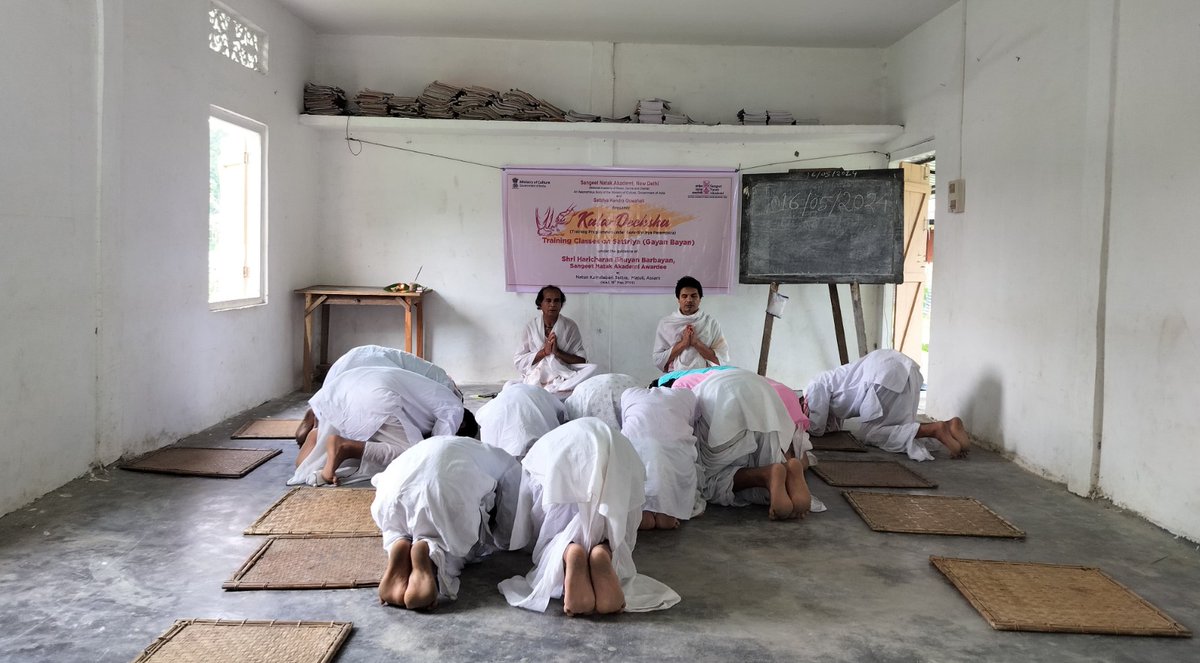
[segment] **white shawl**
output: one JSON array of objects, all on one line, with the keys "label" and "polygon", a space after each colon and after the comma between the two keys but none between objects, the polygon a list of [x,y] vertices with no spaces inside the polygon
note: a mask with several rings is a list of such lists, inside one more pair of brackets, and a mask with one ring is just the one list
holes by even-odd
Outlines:
[{"label": "white shawl", "polygon": [[480,427],[480,436],[483,443],[503,450],[520,460],[535,441],[567,420],[566,411],[561,401],[545,390],[538,387],[518,383],[507,385],[496,398],[482,406],[475,414]]},{"label": "white shawl", "polygon": [[[437,569],[439,595],[451,599],[456,598],[459,586],[458,577],[464,564],[478,560],[494,551],[509,549],[520,486],[521,468],[518,462],[502,450],[486,446],[471,438],[438,435],[424,441],[400,456],[371,480],[377,491],[371,507],[371,515],[383,533],[383,548],[388,551],[397,540],[426,541],[430,544],[430,556]],[[490,526],[493,509],[495,513],[494,527]]]},{"label": "white shawl", "polygon": [[522,463],[524,470],[512,541],[537,541],[533,551],[534,568],[524,576],[515,576],[498,584],[509,605],[544,612],[550,599],[562,597],[565,574],[563,556],[569,543],[576,542],[588,550],[606,540],[612,551],[613,563],[626,598],[625,611],[634,612],[665,609],[679,602],[679,595],[658,581],[638,574],[632,558],[644,497],[644,468],[629,440],[596,418],[583,418],[558,427],[533,444]]},{"label": "white shawl", "polygon": [[670,367],[666,365],[672,347],[680,338],[685,327],[690,324],[700,341],[712,349],[721,365],[729,365],[730,361],[729,348],[720,326],[715,318],[702,311],[689,315],[684,315],[676,310],[659,321],[652,353],[652,361],[659,370],[664,372],[706,367],[711,364],[701,356],[695,348],[690,347],[683,350],[672,363]]}]

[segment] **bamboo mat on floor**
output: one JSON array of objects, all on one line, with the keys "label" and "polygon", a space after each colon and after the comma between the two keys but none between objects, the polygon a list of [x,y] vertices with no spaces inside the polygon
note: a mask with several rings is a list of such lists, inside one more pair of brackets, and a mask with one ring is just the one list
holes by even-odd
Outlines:
[{"label": "bamboo mat on floor", "polygon": [[294,419],[259,419],[248,422],[231,435],[231,439],[281,439],[294,438],[301,421]]},{"label": "bamboo mat on floor", "polygon": [[975,499],[968,497],[856,491],[843,491],[843,495],[868,525],[875,531],[907,533],[1012,538],[1024,538],[1025,534]]},{"label": "bamboo mat on floor", "polygon": [[179,620],[143,652],[133,663],[199,663],[213,661],[228,663],[242,662],[303,663],[327,663],[332,661],[353,627],[351,622],[310,622],[244,621],[189,619]]},{"label": "bamboo mat on floor", "polygon": [[1191,637],[1190,631],[1144,599],[1098,569],[1079,566],[948,558],[931,555],[930,562],[942,572],[994,629],[1001,630],[1129,635]]},{"label": "bamboo mat on floor", "polygon": [[223,478],[240,478],[281,452],[277,449],[216,448],[186,447],[168,447],[149,453],[120,467],[126,470]]},{"label": "bamboo mat on floor", "polygon": [[306,537],[289,535],[269,538],[222,587],[229,590],[296,589],[335,589],[377,586],[387,564],[388,558],[379,536],[340,536]]},{"label": "bamboo mat on floor", "polygon": [[301,535],[324,534],[343,534],[377,536],[381,533],[370,515],[370,506],[375,494],[374,489],[339,488],[335,487],[297,487],[285,494],[249,527],[243,534],[296,534]]},{"label": "bamboo mat on floor", "polygon": [[867,449],[854,435],[847,431],[838,431],[825,434],[819,437],[815,436],[810,437],[811,442],[815,451],[837,451],[866,452]]},{"label": "bamboo mat on floor", "polygon": [[936,488],[937,484],[923,476],[895,461],[850,461],[822,460],[810,469],[830,486],[845,487],[931,488]]}]

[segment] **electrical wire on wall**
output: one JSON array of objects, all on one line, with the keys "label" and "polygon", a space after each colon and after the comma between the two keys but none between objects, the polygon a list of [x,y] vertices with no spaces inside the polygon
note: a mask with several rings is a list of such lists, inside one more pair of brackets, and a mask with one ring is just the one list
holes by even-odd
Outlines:
[{"label": "electrical wire on wall", "polygon": [[[356,138],[350,134],[350,115],[346,120],[345,139],[349,153],[356,157],[361,154],[363,145],[369,145],[411,153],[415,154],[498,170],[503,170],[502,166],[477,162],[446,155]],[[845,157],[875,154],[888,157],[887,153],[873,150],[838,154],[793,159],[750,166],[739,166],[733,169],[736,173],[772,166]],[[354,145],[358,147],[357,152]],[[799,155],[798,150],[795,155]]]}]

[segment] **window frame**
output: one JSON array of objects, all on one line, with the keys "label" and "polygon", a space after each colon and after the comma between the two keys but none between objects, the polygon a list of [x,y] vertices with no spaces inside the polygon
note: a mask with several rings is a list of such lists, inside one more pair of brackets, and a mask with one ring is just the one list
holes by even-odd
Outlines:
[{"label": "window frame", "polygon": [[[268,200],[268,178],[269,128],[266,124],[225,108],[209,104],[209,118],[214,118],[260,135],[260,154],[258,166],[259,188],[259,213],[258,226],[259,244],[258,259],[259,295],[255,297],[227,300],[209,301],[207,293],[206,299],[210,312],[234,310],[266,305],[268,301],[268,221],[269,217]],[[206,261],[206,293],[211,285],[211,259]],[[210,233],[212,228],[210,216],[209,227]]]}]

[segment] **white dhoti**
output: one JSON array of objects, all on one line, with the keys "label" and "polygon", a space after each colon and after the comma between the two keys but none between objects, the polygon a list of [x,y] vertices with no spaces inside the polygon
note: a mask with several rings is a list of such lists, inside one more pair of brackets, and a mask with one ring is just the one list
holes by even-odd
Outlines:
[{"label": "white dhoti", "polygon": [[565,574],[563,556],[569,544],[576,543],[588,550],[606,541],[612,552],[613,564],[625,595],[625,611],[636,612],[669,608],[680,600],[679,595],[662,583],[638,574],[632,558],[643,501],[644,468],[632,445],[622,434],[593,417],[568,422],[547,434],[532,446],[522,463],[524,470],[512,541],[527,540],[536,541],[533,551],[534,568],[526,575],[509,578],[498,585],[510,605],[544,612],[550,599],[562,597]]},{"label": "white dhoti", "polygon": [[529,447],[538,439],[567,420],[565,408],[560,400],[542,388],[523,384],[511,384],[502,389],[496,398],[481,407],[475,415],[480,428],[480,438],[484,443],[504,450],[517,459],[523,458]]},{"label": "white dhoti", "polygon": [[575,390],[564,402],[568,418],[572,420],[587,417],[596,417],[616,430],[621,430],[621,397],[626,389],[638,387],[637,381],[631,376],[623,374],[601,374],[593,377],[577,386]]},{"label": "white dhoti", "polygon": [[494,551],[509,549],[520,485],[521,468],[518,462],[505,452],[470,438],[447,436],[431,437],[399,458],[371,480],[377,491],[371,507],[372,516],[382,532],[384,549],[388,551],[397,540],[428,541],[431,559],[437,570],[439,597],[456,599],[459,586],[458,578],[464,565],[481,559]]},{"label": "white dhoti", "polygon": [[646,501],[642,510],[665,514],[682,520],[686,520],[704,511],[704,499],[699,499],[697,472],[698,453],[694,428],[697,406],[695,394],[685,389],[635,387],[625,390],[622,397],[622,433],[632,442],[646,469]]},{"label": "white dhoti", "polygon": [[324,382],[329,383],[344,371],[353,368],[375,366],[400,368],[420,375],[445,386],[462,399],[461,392],[453,380],[442,368],[413,354],[393,348],[376,345],[365,345],[351,348],[334,362],[325,375]]},{"label": "white dhoti", "polygon": [[699,440],[699,457],[702,470],[701,492],[708,501],[727,506],[740,506],[769,503],[769,492],[764,488],[752,488],[733,492],[734,476],[738,470],[784,462],[786,453],[792,445],[796,427],[783,403],[768,382],[756,374],[740,368],[722,371],[715,371],[694,388],[700,414],[695,432]]}]

